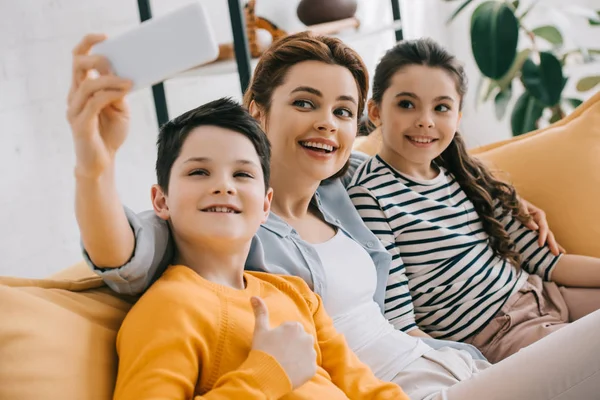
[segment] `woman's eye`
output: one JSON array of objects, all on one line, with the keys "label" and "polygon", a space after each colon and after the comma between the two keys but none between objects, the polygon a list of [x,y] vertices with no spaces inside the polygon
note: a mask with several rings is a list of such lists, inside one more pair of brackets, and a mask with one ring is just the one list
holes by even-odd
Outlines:
[{"label": "woman's eye", "polygon": [[344,108],[342,108],[334,111],[334,114],[343,117],[348,118],[352,118],[354,114],[353,113],[353,112],[348,109]]},{"label": "woman's eye", "polygon": [[304,100],[295,100],[293,103],[294,106],[301,108],[307,109],[314,108],[314,106],[310,101]]},{"label": "woman's eye", "polygon": [[398,103],[398,105],[402,108],[410,109],[414,108],[414,107],[413,103],[407,100],[403,100]]},{"label": "woman's eye", "polygon": [[438,105],[435,110],[438,111],[442,112],[446,112],[450,111],[450,107],[444,104],[440,104],[442,105]]},{"label": "woman's eye", "polygon": [[204,176],[208,176],[208,172],[206,170],[202,169],[197,169],[190,171],[188,175],[192,176],[195,175]]},{"label": "woman's eye", "polygon": [[253,175],[247,172],[238,172],[234,174],[234,177],[238,177],[247,178],[253,179],[254,177]]}]

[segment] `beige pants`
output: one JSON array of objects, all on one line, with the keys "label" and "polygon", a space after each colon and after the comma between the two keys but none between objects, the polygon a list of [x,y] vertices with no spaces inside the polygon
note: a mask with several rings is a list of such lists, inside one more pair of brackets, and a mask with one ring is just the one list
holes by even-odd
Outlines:
[{"label": "beige pants", "polygon": [[538,275],[531,275],[519,292],[509,298],[502,308],[483,330],[466,341],[479,349],[490,362],[495,363],[515,353],[521,349],[562,328],[590,313],[600,309],[600,289],[588,289],[559,287],[554,282],[543,282]]},{"label": "beige pants", "polygon": [[600,311],[596,311],[536,342],[494,365],[481,361],[475,361],[465,352],[447,348],[432,350],[422,357],[410,364],[394,378],[393,382],[398,383],[412,400],[593,400],[600,399]]}]

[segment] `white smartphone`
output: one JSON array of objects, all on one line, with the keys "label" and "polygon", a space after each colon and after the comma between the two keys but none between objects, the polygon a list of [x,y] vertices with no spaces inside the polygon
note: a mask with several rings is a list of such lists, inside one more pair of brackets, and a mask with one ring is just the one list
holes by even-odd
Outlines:
[{"label": "white smartphone", "polygon": [[194,2],[175,11],[165,15],[145,21],[134,29],[121,35],[106,40],[94,46],[91,53],[104,55],[110,62],[115,75],[132,80],[133,84],[132,91],[147,87],[160,82],[178,73],[203,64],[216,59],[219,52],[218,46],[205,11],[199,2]]}]

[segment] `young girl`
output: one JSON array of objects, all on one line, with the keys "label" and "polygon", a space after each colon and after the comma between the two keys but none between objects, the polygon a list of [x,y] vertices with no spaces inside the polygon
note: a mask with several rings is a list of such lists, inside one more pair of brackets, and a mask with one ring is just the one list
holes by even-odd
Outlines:
[{"label": "young girl", "polygon": [[381,129],[383,144],[381,151],[358,169],[349,188],[352,200],[368,227],[376,234],[394,257],[388,280],[385,304],[386,317],[398,328],[408,332],[418,327],[435,338],[469,342],[477,346],[490,361],[496,362],[600,307],[600,289],[572,289],[567,287],[600,287],[600,259],[574,255],[553,255],[547,246],[539,246],[537,233],[524,226],[528,219],[518,206],[519,200],[513,187],[495,178],[483,164],[469,155],[457,128],[461,118],[461,108],[467,85],[464,71],[455,58],[431,40],[424,39],[400,43],[384,56],[375,72],[372,99],[368,104],[370,120]]}]

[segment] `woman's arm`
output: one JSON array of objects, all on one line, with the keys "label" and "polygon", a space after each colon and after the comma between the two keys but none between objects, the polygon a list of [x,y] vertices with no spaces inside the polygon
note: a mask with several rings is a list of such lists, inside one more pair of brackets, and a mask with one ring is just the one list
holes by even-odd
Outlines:
[{"label": "woman's arm", "polygon": [[560,285],[571,287],[575,287],[600,288],[600,259],[586,256],[565,254],[559,259],[551,276],[552,281]]}]

